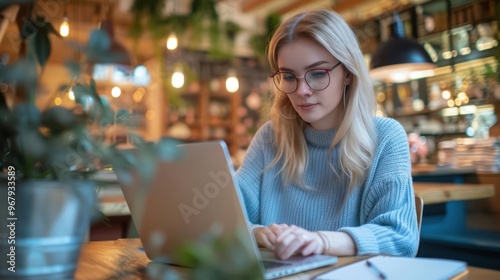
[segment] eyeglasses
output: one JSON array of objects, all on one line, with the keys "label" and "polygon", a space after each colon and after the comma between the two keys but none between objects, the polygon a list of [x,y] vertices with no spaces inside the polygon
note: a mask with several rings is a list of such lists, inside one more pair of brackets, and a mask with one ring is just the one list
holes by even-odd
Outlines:
[{"label": "eyeglasses", "polygon": [[330,77],[329,73],[339,66],[342,62],[339,62],[329,69],[321,69],[317,68],[308,70],[303,76],[296,76],[294,73],[285,71],[281,72],[276,72],[270,76],[278,90],[286,94],[290,94],[296,91],[298,87],[299,79],[304,78],[307,84],[312,90],[319,91],[324,89],[328,87],[330,83]]}]

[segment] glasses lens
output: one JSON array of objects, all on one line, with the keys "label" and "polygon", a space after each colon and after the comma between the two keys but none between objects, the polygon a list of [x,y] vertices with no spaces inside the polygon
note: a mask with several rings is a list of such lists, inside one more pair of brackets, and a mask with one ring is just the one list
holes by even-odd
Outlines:
[{"label": "glasses lens", "polygon": [[330,81],[330,77],[327,70],[311,70],[306,73],[305,78],[307,83],[311,89],[319,91],[324,89],[329,86]]},{"label": "glasses lens", "polygon": [[297,79],[295,75],[291,73],[283,72],[281,73],[277,73],[273,78],[275,86],[281,91],[285,93],[291,93],[295,91],[297,87]]}]

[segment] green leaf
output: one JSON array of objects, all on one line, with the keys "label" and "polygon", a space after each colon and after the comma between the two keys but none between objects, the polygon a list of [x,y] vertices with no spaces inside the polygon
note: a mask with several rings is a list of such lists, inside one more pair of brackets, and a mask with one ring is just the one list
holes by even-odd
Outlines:
[{"label": "green leaf", "polygon": [[120,181],[122,183],[125,185],[129,185],[133,183],[133,178],[131,173],[129,169],[128,168],[124,168],[119,166],[117,160],[115,164],[113,164],[113,170],[117,177]]},{"label": "green leaf", "polygon": [[157,171],[157,163],[158,159],[156,154],[153,151],[149,143],[142,146],[137,150],[137,154],[138,160],[136,167],[143,186],[148,187],[151,185],[154,175]]},{"label": "green leaf", "polygon": [[83,96],[91,96],[92,94],[92,93],[89,87],[87,87],[82,84],[77,84],[72,87],[73,92],[75,96],[75,101],[77,98],[81,98]]},{"label": "green leaf", "polygon": [[36,25],[32,20],[25,20],[25,21],[21,28],[20,33],[22,39],[27,39],[34,35],[38,30],[39,29]]},{"label": "green leaf", "polygon": [[37,72],[36,61],[31,58],[32,57],[28,57],[19,61],[11,65],[4,67],[0,67],[0,77],[5,81],[17,84],[31,85],[36,84],[37,78]]},{"label": "green leaf", "polygon": [[141,136],[135,133],[129,133],[130,140],[133,145],[138,147],[146,145],[147,143]]},{"label": "green leaf", "polygon": [[169,138],[162,138],[155,146],[156,152],[155,152],[158,156],[159,159],[165,161],[171,161],[176,160],[182,157],[183,155],[182,149],[179,148],[180,141]]},{"label": "green leaf", "polygon": [[[92,92],[96,94],[96,98],[97,96],[97,88],[95,80],[92,78],[90,81],[90,88]],[[101,100],[101,98],[98,99]]]},{"label": "green leaf", "polygon": [[45,29],[40,29],[30,41],[33,42],[33,46],[38,62],[43,69],[50,55],[51,51],[51,46],[50,41],[48,35],[44,30]]},{"label": "green leaf", "polygon": [[62,39],[63,38],[59,32],[55,29],[51,22],[46,22],[46,25],[44,26],[47,34],[51,34],[50,33],[54,34],[58,37]]},{"label": "green leaf", "polygon": [[79,121],[79,116],[75,115],[73,111],[63,107],[57,106],[49,108],[42,113],[42,125],[50,129],[50,131],[58,132],[70,129],[76,125]]},{"label": "green leaf", "polygon": [[17,151],[24,155],[24,158],[28,158],[32,161],[37,161],[41,159],[45,156],[46,147],[44,138],[38,131],[24,128],[19,130],[19,131],[15,138],[15,144],[17,148]]},{"label": "green leaf", "polygon": [[74,77],[78,77],[81,75],[82,71],[82,67],[80,63],[73,61],[66,61],[65,63],[65,67],[67,68],[70,73],[71,76]]},{"label": "green leaf", "polygon": [[67,84],[62,84],[64,85],[59,85],[57,91],[60,92],[64,92],[68,91],[71,87],[71,85]]},{"label": "green leaf", "polygon": [[[5,136],[10,136],[14,134],[16,130],[16,126],[15,121],[10,111],[6,108],[1,108],[0,111],[0,132],[3,140],[5,140]],[[6,149],[6,146],[2,147]]]},{"label": "green leaf", "polygon": [[26,127],[27,128],[34,128],[38,129],[41,122],[41,114],[39,110],[35,105],[27,103],[21,103],[13,108],[12,113],[12,119],[16,120],[16,127],[22,128]]},{"label": "green leaf", "polygon": [[52,33],[59,35],[50,22],[46,21],[45,17],[37,16],[35,20],[30,23],[34,26],[35,30],[33,34],[29,36],[29,43],[28,47],[32,50],[27,52],[34,54],[38,62],[43,69],[50,55],[51,51],[51,45],[49,37],[49,34]]},{"label": "green leaf", "polygon": [[130,119],[130,114],[128,110],[123,108],[121,108],[116,111],[115,119],[117,124],[128,124],[128,123]]}]

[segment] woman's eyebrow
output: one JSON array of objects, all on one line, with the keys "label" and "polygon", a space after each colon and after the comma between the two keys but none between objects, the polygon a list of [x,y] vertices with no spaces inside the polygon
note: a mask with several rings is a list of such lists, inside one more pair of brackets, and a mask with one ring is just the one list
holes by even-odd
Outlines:
[{"label": "woman's eyebrow", "polygon": [[[307,70],[308,69],[314,68],[326,63],[331,63],[327,61],[320,61],[313,63],[303,68]],[[282,71],[293,72],[295,71],[291,69],[286,67],[279,67],[279,71]]]},{"label": "woman's eyebrow", "polygon": [[326,63],[330,63],[327,61],[320,61],[316,62],[310,65],[305,67],[305,69],[315,68],[316,67]]}]

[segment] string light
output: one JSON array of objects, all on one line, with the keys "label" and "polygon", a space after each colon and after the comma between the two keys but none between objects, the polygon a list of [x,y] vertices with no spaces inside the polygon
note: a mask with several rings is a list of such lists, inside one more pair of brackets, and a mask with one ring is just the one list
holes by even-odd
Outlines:
[{"label": "string light", "polygon": [[113,87],[111,91],[111,95],[115,98],[118,98],[121,94],[121,90],[118,86],[114,86],[116,87]]},{"label": "string light", "polygon": [[178,46],[178,40],[177,35],[173,32],[167,37],[166,46],[168,50],[175,50]]},{"label": "string light", "polygon": [[185,80],[185,78],[183,72],[182,73],[181,69],[178,69],[173,73],[171,83],[172,81],[172,86],[175,88],[182,88],[184,84]]},{"label": "string light", "polygon": [[68,92],[68,96],[70,100],[74,101],[75,99],[74,91],[73,91],[71,87]]},{"label": "string light", "polygon": [[226,90],[231,93],[234,93],[238,91],[239,87],[239,83],[238,79],[234,70],[229,70],[228,76],[226,80]]},{"label": "string light", "polygon": [[70,26],[68,18],[65,11],[62,22],[59,29],[60,35],[63,37],[67,37],[69,34],[70,30]]}]

